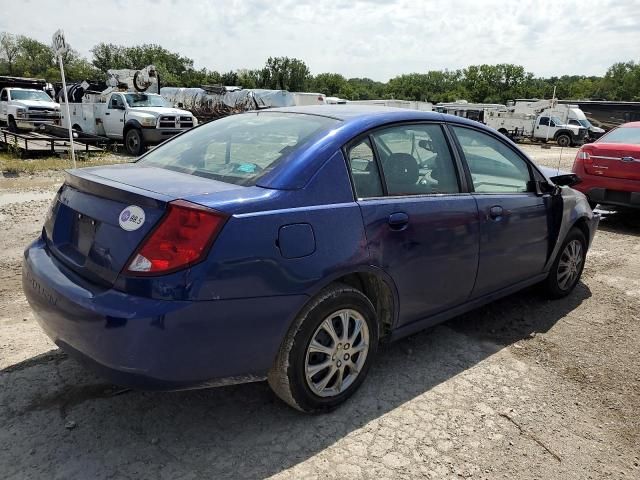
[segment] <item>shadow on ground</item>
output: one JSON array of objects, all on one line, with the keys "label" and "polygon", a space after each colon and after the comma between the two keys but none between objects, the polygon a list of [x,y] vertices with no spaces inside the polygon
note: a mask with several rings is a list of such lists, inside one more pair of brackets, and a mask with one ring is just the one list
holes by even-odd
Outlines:
[{"label": "shadow on ground", "polygon": [[[0,445],[9,439],[15,448],[4,449],[2,465],[18,465],[18,459],[13,457],[31,452],[30,464],[51,467],[51,448],[56,451],[55,457],[66,459],[57,475],[96,478],[110,475],[135,477],[140,468],[146,476],[158,478],[165,468],[173,469],[172,478],[187,476],[214,478],[254,478],[272,475],[308,459],[356,430],[484,360],[505,346],[530,337],[536,332],[545,332],[592,294],[583,283],[567,298],[552,302],[544,299],[532,288],[455,319],[435,328],[382,347],[368,379],[358,393],[346,405],[329,415],[305,416],[284,405],[271,392],[265,382],[206,390],[173,393],[125,392],[101,381],[57,349],[3,370],[0,377],[4,392],[0,394],[0,423],[6,425],[6,434],[0,434]],[[10,468],[10,475],[21,476],[21,472]],[[35,470],[37,475],[51,470]]]},{"label": "shadow on ground", "polygon": [[600,206],[596,209],[601,215],[601,220],[599,225],[599,229],[609,232],[618,233],[634,236],[640,236],[640,209],[630,209],[618,207]]}]

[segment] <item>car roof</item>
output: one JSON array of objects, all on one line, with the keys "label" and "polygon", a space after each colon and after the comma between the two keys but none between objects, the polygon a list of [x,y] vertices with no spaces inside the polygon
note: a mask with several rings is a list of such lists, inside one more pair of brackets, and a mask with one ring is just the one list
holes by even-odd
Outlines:
[{"label": "car roof", "polygon": [[443,115],[436,112],[422,111],[378,105],[325,104],[327,105],[314,105],[272,108],[268,111],[275,111],[313,115],[329,117],[343,121],[347,121],[365,117],[374,118],[380,116],[397,115],[398,117],[405,115],[410,119],[417,116],[422,117],[426,120],[443,120]]},{"label": "car roof", "polygon": [[631,122],[620,125],[620,128],[640,128],[640,121],[635,121],[637,122]]}]

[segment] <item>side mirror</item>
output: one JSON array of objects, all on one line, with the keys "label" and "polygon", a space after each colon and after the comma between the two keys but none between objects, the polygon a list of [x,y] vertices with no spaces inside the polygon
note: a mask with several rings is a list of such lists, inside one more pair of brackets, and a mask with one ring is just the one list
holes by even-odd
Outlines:
[{"label": "side mirror", "polygon": [[177,108],[181,108],[180,109],[184,108],[184,106],[182,102],[180,102],[177,104]]},{"label": "side mirror", "polygon": [[581,178],[577,175],[572,173],[570,174],[565,174],[552,177],[549,178],[555,185],[560,186],[566,186],[570,187],[582,182]]}]

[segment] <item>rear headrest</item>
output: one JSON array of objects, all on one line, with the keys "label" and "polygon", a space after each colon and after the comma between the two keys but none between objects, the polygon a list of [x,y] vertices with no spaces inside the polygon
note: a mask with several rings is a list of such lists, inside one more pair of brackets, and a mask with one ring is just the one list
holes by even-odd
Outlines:
[{"label": "rear headrest", "polygon": [[419,168],[416,160],[412,155],[405,153],[394,153],[389,156],[384,165],[384,172],[385,178],[388,184],[392,184],[397,186],[406,185],[414,185],[417,183],[419,176]]}]

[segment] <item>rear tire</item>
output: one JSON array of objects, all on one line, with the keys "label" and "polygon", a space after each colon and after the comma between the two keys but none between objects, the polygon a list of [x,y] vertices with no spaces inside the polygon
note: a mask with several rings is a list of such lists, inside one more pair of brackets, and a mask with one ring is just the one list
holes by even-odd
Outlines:
[{"label": "rear tire", "polygon": [[564,297],[571,293],[579,281],[584,267],[587,249],[587,241],[582,231],[574,227],[568,233],[550,270],[547,279],[542,283],[548,296],[555,299]]},{"label": "rear tire", "polygon": [[565,134],[560,134],[556,139],[557,144],[561,147],[565,148],[571,146],[571,138],[569,135]]},{"label": "rear tire", "polygon": [[294,322],[283,342],[268,376],[268,383],[277,396],[294,408],[307,413],[328,412],[347,400],[363,382],[376,353],[378,341],[378,325],[376,312],[370,300],[361,291],[343,284],[337,284],[322,291],[304,307]]},{"label": "rear tire", "polygon": [[138,156],[142,154],[145,149],[144,140],[142,134],[140,130],[136,128],[132,128],[125,133],[125,146],[127,153],[134,156]]}]

